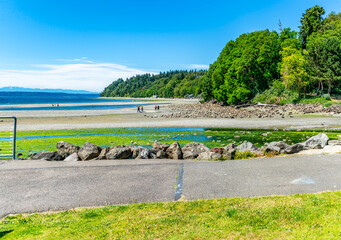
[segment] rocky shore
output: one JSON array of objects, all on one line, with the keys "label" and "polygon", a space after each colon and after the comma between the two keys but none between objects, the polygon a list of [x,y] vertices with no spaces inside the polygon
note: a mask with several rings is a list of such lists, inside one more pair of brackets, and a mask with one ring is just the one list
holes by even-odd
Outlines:
[{"label": "rocky shore", "polygon": [[[207,103],[184,104],[173,104],[169,105],[170,113],[160,115],[160,117],[167,118],[231,118],[229,119],[238,118],[291,118],[298,114],[306,114],[317,113],[326,114],[330,116],[337,114],[341,114],[341,105],[335,104],[329,107],[324,107],[320,104],[288,104],[284,105],[262,104],[249,104],[230,106],[225,106],[221,104],[212,102],[205,102]],[[159,117],[156,115],[145,115],[148,117]]]},{"label": "rocky shore", "polygon": [[57,151],[45,151],[31,154],[28,159],[33,160],[62,161],[76,161],[99,160],[139,159],[186,159],[191,160],[195,159],[202,160],[226,160],[239,159],[245,157],[258,157],[266,155],[289,154],[297,153],[303,150],[314,149],[322,149],[328,145],[341,146],[341,139],[329,141],[328,135],[321,133],[310,138],[305,142],[289,145],[281,141],[277,142],[271,142],[260,148],[249,142],[245,142],[239,145],[231,144],[225,147],[214,147],[210,149],[201,143],[195,142],[189,143],[182,147],[176,142],[169,145],[155,141],[152,148],[147,148],[140,146],[118,146],[102,148],[91,143],[87,142],[81,147],[72,144],[67,142],[61,141],[57,143]]}]

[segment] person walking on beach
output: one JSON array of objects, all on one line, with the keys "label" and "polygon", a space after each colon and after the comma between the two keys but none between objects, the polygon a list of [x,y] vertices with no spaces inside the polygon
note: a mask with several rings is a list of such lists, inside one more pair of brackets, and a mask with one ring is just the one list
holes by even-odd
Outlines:
[{"label": "person walking on beach", "polygon": [[143,106],[141,106],[141,112],[143,112]]},{"label": "person walking on beach", "polygon": [[140,106],[138,106],[137,111],[139,114],[140,110]]}]

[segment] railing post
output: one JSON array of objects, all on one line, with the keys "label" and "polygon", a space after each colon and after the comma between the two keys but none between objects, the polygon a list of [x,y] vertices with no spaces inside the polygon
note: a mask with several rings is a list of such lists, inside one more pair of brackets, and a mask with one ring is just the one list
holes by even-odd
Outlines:
[{"label": "railing post", "polygon": [[13,160],[16,159],[16,134],[17,118],[15,117],[13,117],[14,121],[14,125],[13,140]]}]

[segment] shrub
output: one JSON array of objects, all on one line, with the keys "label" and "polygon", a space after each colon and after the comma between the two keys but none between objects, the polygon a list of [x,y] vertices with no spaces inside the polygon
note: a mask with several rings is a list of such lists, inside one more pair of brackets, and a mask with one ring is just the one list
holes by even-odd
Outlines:
[{"label": "shrub", "polygon": [[327,100],[331,100],[330,94],[323,94],[321,97]]},{"label": "shrub", "polygon": [[260,157],[260,154],[254,153],[250,151],[246,151],[242,152],[241,151],[237,151],[235,155],[234,159],[242,159],[253,158]]}]

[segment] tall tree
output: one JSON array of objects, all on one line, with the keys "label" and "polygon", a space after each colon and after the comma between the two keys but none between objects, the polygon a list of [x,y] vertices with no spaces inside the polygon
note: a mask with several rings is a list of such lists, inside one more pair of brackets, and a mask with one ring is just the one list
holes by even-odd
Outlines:
[{"label": "tall tree", "polygon": [[307,40],[308,37],[313,33],[318,31],[321,27],[323,23],[322,22],[323,18],[322,17],[325,13],[325,12],[324,8],[317,5],[312,8],[307,9],[300,21],[301,23],[300,30],[299,34],[302,40],[303,48],[306,48]]},{"label": "tall tree", "polygon": [[[206,88],[206,91],[211,91],[214,98],[229,104],[236,104],[249,99],[268,88],[274,79],[279,79],[279,74],[277,67],[280,60],[279,50],[280,46],[279,36],[277,32],[270,32],[268,29],[263,31],[257,31],[239,36],[235,41],[229,41],[219,56],[216,62],[212,64],[206,76],[207,86],[210,85],[211,89]],[[208,92],[206,96],[211,95]]]},{"label": "tall tree", "polygon": [[[291,47],[286,47],[288,48],[284,48],[281,52],[282,56],[282,61],[281,72],[286,89],[296,88],[298,92],[298,96],[300,97],[301,93],[301,89],[306,87],[308,76],[306,70],[306,61],[301,51]],[[305,90],[304,93],[306,92]]]},{"label": "tall tree", "polygon": [[324,85],[328,85],[328,93],[331,93],[333,85],[340,85],[341,69],[341,14],[335,15],[337,14],[331,13],[324,21],[325,23],[319,32],[316,32],[310,35],[307,42],[307,55],[309,62],[310,73],[311,78],[317,82],[317,93],[323,93]]}]

